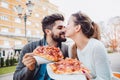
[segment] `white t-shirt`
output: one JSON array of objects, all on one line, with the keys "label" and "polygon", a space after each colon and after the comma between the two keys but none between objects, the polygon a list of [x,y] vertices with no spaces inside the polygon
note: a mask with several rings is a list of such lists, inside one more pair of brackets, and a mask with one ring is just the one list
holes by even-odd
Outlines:
[{"label": "white t-shirt", "polygon": [[112,76],[110,67],[107,55],[107,51],[103,44],[102,45],[101,41],[91,38],[85,48],[82,50],[77,49],[77,55],[79,60],[90,70],[90,74],[92,75],[92,80],[109,80],[113,79],[110,77]]}]

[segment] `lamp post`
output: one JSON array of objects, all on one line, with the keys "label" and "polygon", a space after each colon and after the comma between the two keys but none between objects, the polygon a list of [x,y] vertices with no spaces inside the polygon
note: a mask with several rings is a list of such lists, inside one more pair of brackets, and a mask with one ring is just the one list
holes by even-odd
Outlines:
[{"label": "lamp post", "polygon": [[27,27],[26,29],[27,18],[30,17],[31,13],[32,15],[32,11],[34,4],[33,5],[32,0],[27,0],[26,4],[27,8],[25,14],[24,12],[24,16],[22,13],[24,8],[21,7],[21,5],[15,6],[17,12],[20,19],[21,18],[22,19],[23,17],[24,21],[24,25],[25,35],[25,39],[27,36]]}]

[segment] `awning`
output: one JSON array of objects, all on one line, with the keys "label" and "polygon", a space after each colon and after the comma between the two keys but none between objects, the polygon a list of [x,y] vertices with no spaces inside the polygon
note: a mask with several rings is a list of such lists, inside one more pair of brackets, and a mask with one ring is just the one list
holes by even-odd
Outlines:
[{"label": "awning", "polygon": [[7,49],[12,47],[10,46],[6,46],[0,45],[0,48],[4,49],[8,48]]},{"label": "awning", "polygon": [[16,49],[21,49],[25,46],[23,45],[17,45],[13,48]]}]

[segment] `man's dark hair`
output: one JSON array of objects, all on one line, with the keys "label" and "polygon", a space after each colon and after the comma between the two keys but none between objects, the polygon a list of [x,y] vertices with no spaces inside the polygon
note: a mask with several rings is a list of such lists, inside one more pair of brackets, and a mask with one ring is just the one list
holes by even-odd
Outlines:
[{"label": "man's dark hair", "polygon": [[52,14],[47,16],[44,18],[43,19],[41,23],[42,23],[42,29],[44,33],[44,36],[46,36],[45,29],[50,29],[51,31],[54,25],[55,25],[55,21],[60,20],[64,21],[64,18],[62,14],[61,14],[55,13],[57,14]]}]

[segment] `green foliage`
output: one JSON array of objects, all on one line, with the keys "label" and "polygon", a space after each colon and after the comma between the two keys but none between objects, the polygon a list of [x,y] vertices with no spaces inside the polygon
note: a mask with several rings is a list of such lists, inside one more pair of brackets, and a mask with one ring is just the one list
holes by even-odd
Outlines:
[{"label": "green foliage", "polygon": [[11,66],[14,64],[13,59],[14,58],[10,58],[9,63],[10,67]]},{"label": "green foliage", "polygon": [[10,62],[9,58],[7,58],[5,62],[6,66],[9,66]]},{"label": "green foliage", "polygon": [[1,57],[0,60],[1,58],[1,63],[0,64],[2,68],[4,65],[4,58]]},{"label": "green foliage", "polygon": [[13,57],[14,63],[18,63],[18,60],[14,58]]}]

